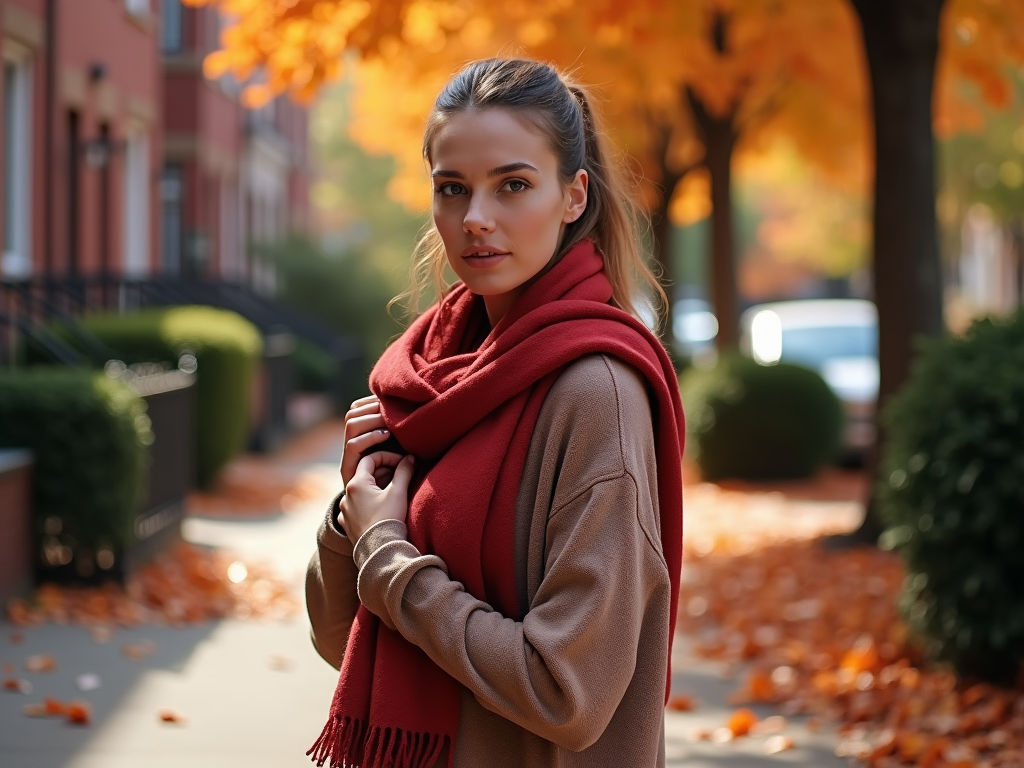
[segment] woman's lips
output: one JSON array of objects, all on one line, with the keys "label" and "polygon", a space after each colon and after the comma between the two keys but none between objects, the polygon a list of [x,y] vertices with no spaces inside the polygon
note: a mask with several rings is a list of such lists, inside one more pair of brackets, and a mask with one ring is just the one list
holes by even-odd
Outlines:
[{"label": "woman's lips", "polygon": [[473,254],[463,257],[465,262],[469,265],[475,268],[485,269],[496,265],[510,255],[507,253],[496,253],[492,254]]}]

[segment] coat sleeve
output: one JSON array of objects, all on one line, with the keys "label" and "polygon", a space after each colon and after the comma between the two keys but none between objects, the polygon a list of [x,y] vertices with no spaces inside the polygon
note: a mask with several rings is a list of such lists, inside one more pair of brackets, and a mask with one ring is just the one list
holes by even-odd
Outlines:
[{"label": "coat sleeve", "polygon": [[352,623],[359,606],[357,591],[357,570],[354,563],[352,542],[339,529],[336,523],[340,493],[331,503],[317,533],[317,548],[308,564],[305,587],[306,605],[311,627],[311,638],[318,653],[336,669],[340,669]]},{"label": "coat sleeve", "polygon": [[[473,693],[482,706],[566,749],[581,751],[598,740],[607,727],[633,677],[644,616],[653,595],[669,581],[659,541],[652,541],[638,521],[641,516],[638,480],[628,467],[587,480],[589,461],[564,462],[560,479],[577,490],[548,511],[544,538],[545,558],[542,578],[522,622],[505,617],[450,579],[444,562],[436,556],[422,554],[407,540],[404,522],[385,520],[369,528],[355,545],[354,560],[359,569],[358,592],[364,606],[423,650],[431,659]],[[628,439],[630,430],[652,430],[649,418],[646,423],[620,425]],[[576,429],[586,430],[592,418],[576,422]],[[587,435],[574,434],[580,445],[587,445]]]}]

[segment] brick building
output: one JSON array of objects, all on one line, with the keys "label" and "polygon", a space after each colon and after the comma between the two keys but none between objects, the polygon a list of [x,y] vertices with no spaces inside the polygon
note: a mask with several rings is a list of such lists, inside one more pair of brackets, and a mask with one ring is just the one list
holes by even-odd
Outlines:
[{"label": "brick building", "polygon": [[0,272],[4,278],[23,278],[32,275],[85,275],[105,270],[144,275],[152,269],[152,254],[157,242],[154,170],[161,162],[159,98],[161,75],[155,18],[139,0],[1,0],[0,5],[0,52],[4,65],[3,91],[2,216],[0,223],[4,246]]},{"label": "brick building", "polygon": [[163,56],[164,163],[161,178],[162,239],[160,253],[164,272],[205,273],[273,289],[273,272],[249,256],[248,243],[277,240],[290,231],[306,225],[308,178],[306,111],[286,99],[278,99],[260,110],[246,111],[239,104],[240,87],[230,76],[213,83],[202,75],[202,58],[217,46],[223,22],[215,8],[186,8],[177,0],[164,0],[162,7],[161,45]]},{"label": "brick building", "polygon": [[305,111],[283,98],[254,113],[239,106],[239,86],[228,78],[213,83],[202,77],[201,59],[216,46],[223,23],[213,8],[186,8],[177,0],[0,0],[0,55],[3,59],[0,215],[0,281],[17,281],[35,277],[83,277],[104,272],[115,276],[198,275],[244,282],[269,290],[273,288],[273,271],[251,260],[248,245],[257,240],[273,240],[306,224],[308,177]]}]

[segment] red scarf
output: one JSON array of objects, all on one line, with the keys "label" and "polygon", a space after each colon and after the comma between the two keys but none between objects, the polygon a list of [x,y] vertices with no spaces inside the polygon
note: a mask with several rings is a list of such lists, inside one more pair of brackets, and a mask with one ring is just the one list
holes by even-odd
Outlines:
[{"label": "red scarf", "polygon": [[[670,648],[674,629],[682,551],[682,501],[681,460],[683,416],[673,367],[659,341],[642,323],[609,304],[613,291],[591,240],[578,243],[526,291],[477,348],[473,345],[487,330],[484,303],[461,284],[418,319],[382,356],[370,376],[371,389],[379,397],[385,422],[404,448],[419,458],[407,522],[409,539],[420,552],[435,554],[446,563],[451,579],[462,583],[467,592],[519,622],[526,610],[517,597],[513,551],[515,500],[537,418],[547,392],[564,367],[584,355],[604,352],[633,366],[645,376],[652,391],[662,542],[671,580]],[[461,685],[420,650],[360,605],[352,627],[327,725],[309,752],[318,766],[421,768],[433,766],[447,744],[450,763],[458,726]]]}]

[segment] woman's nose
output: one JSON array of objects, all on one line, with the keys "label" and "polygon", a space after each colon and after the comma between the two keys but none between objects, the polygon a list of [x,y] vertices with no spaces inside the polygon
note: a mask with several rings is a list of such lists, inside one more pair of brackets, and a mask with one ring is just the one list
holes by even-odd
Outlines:
[{"label": "woman's nose", "polygon": [[464,218],[464,230],[469,234],[490,232],[494,230],[494,224],[492,214],[487,210],[487,206],[481,195],[475,195],[470,198],[469,205]]}]

